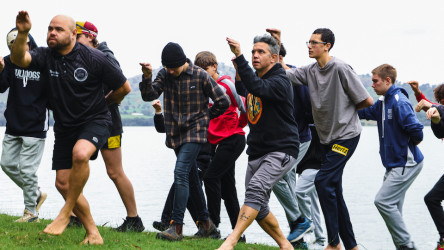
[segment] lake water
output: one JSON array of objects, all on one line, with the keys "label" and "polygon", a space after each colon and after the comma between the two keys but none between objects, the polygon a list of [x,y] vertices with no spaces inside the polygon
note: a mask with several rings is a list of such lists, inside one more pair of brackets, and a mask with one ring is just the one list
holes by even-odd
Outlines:
[{"label": "lake water", "polygon": [[[155,231],[151,224],[155,220],[159,220],[168,191],[173,181],[173,170],[176,158],[173,151],[164,145],[165,135],[157,133],[153,127],[125,127],[122,145],[124,170],[134,185],[138,212],[147,230]],[[361,249],[394,249],[390,235],[381,217],[373,203],[374,197],[381,185],[385,170],[380,159],[377,131],[376,127],[364,127],[358,147],[345,169],[343,180],[344,195],[350,214],[356,237]],[[439,236],[423,200],[424,195],[429,191],[444,172],[444,163],[440,157],[444,150],[444,145],[432,133],[430,127],[426,127],[424,140],[419,146],[425,157],[423,170],[407,192],[403,212],[407,226],[418,249],[434,249]],[[90,204],[93,217],[97,225],[119,226],[127,214],[112,180],[108,178],[103,161],[100,156],[97,160],[90,163],[91,170],[89,179],[84,189],[84,193]],[[40,188],[48,194],[48,198],[41,208],[40,217],[54,219],[65,202],[54,186],[55,172],[51,170],[51,162],[54,136],[51,127],[46,141],[45,152],[38,172]],[[23,213],[23,198],[20,189],[0,170],[0,212],[18,216]],[[246,230],[247,243],[255,242],[276,245],[272,239],[256,223]],[[244,179],[248,156],[244,153],[237,161],[236,172],[238,194],[241,205],[244,198]],[[275,214],[285,235],[289,232],[284,211],[273,194],[270,203],[271,211]],[[222,204],[220,229],[223,237],[231,233],[231,227],[225,209]],[[185,215],[184,235],[191,235],[197,232],[189,214]],[[4,127],[0,127],[0,133],[4,134]]]}]

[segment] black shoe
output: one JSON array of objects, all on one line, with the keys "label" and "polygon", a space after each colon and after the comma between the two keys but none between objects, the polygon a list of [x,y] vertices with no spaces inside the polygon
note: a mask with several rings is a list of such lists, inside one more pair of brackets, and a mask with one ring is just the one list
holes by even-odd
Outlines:
[{"label": "black shoe", "polygon": [[83,226],[79,218],[74,216],[70,216],[70,220],[67,226],[68,227],[76,227],[81,228]]},{"label": "black shoe", "polygon": [[417,250],[417,248],[415,247],[413,242],[411,242],[412,247],[406,246],[400,246],[396,249],[403,250]]},{"label": "black shoe", "polygon": [[154,221],[152,225],[156,230],[160,231],[164,231],[168,229],[169,225],[169,223],[168,222],[158,221]]},{"label": "black shoe", "polygon": [[199,229],[194,235],[194,238],[205,238],[220,239],[220,232],[211,220],[212,219],[209,219],[205,221],[198,221],[196,222],[197,226]]},{"label": "black shoe", "polygon": [[139,216],[133,217],[129,217],[127,216],[122,225],[114,229],[117,231],[122,232],[142,232],[145,228],[143,225],[141,218]]},{"label": "black shoe", "polygon": [[244,234],[239,238],[238,243],[246,243],[246,237]]},{"label": "black shoe", "polygon": [[291,243],[295,250],[296,249],[300,249],[304,250],[309,249],[307,243],[302,239],[299,240],[294,242],[291,242]]},{"label": "black shoe", "polygon": [[[244,233],[240,238],[239,237],[238,243],[246,243],[246,237]],[[227,237],[223,239],[224,241],[228,238]]]}]

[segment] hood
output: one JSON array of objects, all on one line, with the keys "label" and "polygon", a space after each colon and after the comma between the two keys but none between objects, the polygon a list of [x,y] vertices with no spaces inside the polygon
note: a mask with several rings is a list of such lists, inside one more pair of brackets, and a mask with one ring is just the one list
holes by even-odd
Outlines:
[{"label": "hood", "polygon": [[232,78],[231,77],[227,75],[222,75],[224,76],[218,77],[220,78],[216,80],[219,82],[225,79],[228,79],[232,81]]},{"label": "hood", "polygon": [[386,96],[390,96],[395,95],[395,94],[400,92],[400,93],[404,94],[407,98],[408,100],[409,96],[406,90],[403,88],[396,86],[393,84],[389,89],[386,94]]},{"label": "hood", "polygon": [[[36,43],[31,34],[28,33],[29,43],[28,41],[29,46],[29,50],[32,50],[38,47]],[[14,30],[17,30],[17,28],[12,28],[14,29],[11,29],[8,33]]]},{"label": "hood", "polygon": [[110,53],[113,54],[113,53],[108,47],[106,42],[103,42],[99,43],[99,44],[97,48],[99,50],[106,54],[106,53]]}]

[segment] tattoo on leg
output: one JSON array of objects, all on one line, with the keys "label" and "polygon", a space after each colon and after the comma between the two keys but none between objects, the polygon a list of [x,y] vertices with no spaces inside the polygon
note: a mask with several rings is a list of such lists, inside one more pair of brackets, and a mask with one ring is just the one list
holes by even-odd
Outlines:
[{"label": "tattoo on leg", "polygon": [[242,213],[240,217],[241,220],[246,221],[251,217],[245,215],[245,213]]}]

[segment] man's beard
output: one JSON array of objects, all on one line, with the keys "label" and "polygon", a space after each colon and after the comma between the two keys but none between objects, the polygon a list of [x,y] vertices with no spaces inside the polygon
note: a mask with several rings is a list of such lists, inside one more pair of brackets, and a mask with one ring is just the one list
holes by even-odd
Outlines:
[{"label": "man's beard", "polygon": [[57,40],[59,41],[53,40],[51,40],[52,44],[50,44],[48,39],[47,38],[47,43],[48,47],[52,49],[57,51],[64,48],[68,47],[70,45],[71,41],[69,37],[65,38],[67,39],[61,40]]}]

